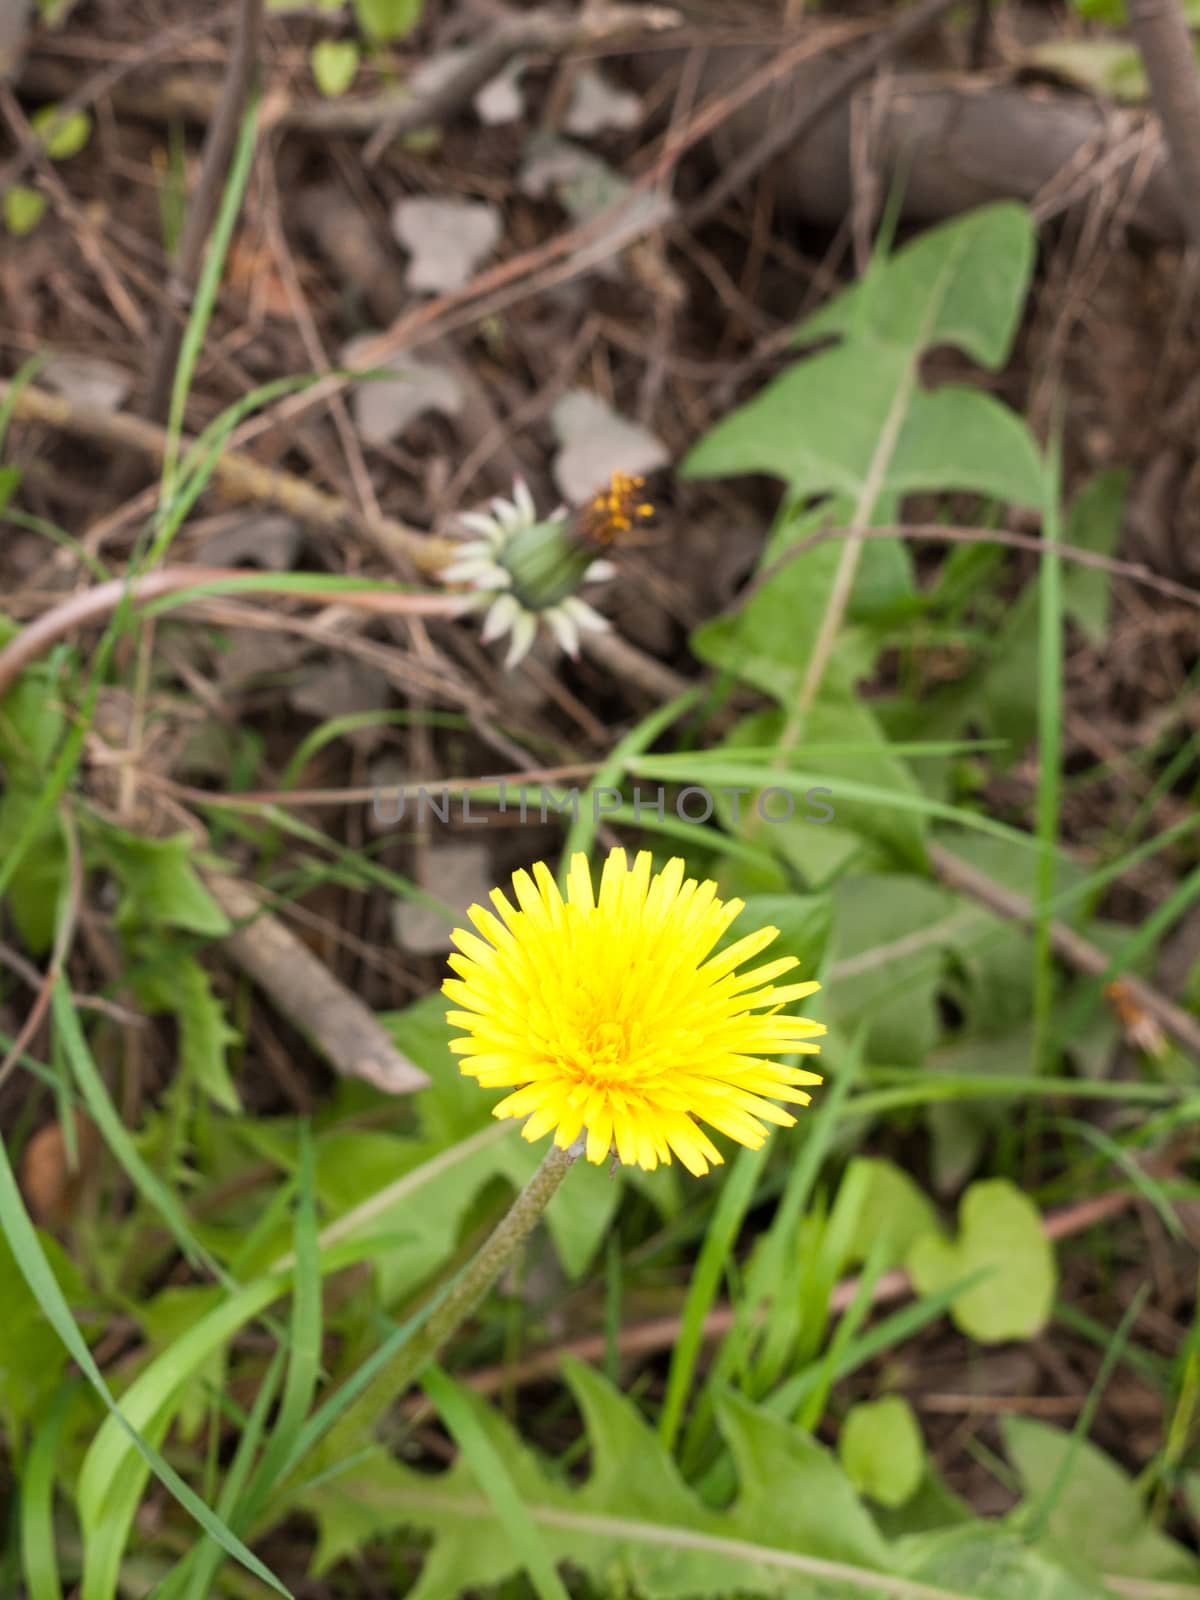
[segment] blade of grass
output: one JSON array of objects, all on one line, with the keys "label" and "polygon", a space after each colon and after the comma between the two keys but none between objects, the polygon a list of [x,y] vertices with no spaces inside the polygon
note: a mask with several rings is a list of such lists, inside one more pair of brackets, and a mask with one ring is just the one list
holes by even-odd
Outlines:
[{"label": "blade of grass", "polygon": [[539,1600],[571,1600],[550,1555],[498,1451],[480,1424],[466,1396],[441,1368],[434,1364],[425,1369],[420,1383],[467,1461],[484,1495],[492,1506]]},{"label": "blade of grass", "polygon": [[121,1167],[150,1206],[158,1212],[186,1259],[194,1266],[202,1266],[227,1287],[236,1287],[231,1278],[197,1239],[184,1210],[173,1193],[146,1164],[111,1101],[89,1049],[68,987],[60,981],[52,988],[51,1013],[79,1092],[91,1115]]},{"label": "blade of grass", "polygon": [[[990,1268],[978,1270],[954,1284],[894,1312],[862,1334],[850,1340],[827,1374],[824,1360],[812,1362],[758,1402],[762,1408],[789,1421],[795,1421],[811,1396],[828,1378],[830,1388],[891,1349],[901,1346],[946,1313],[958,1297],[986,1277]],[[736,1491],[736,1473],[731,1455],[723,1450],[695,1487],[708,1504],[727,1504]]]},{"label": "blade of grass", "polygon": [[[261,1316],[267,1307],[288,1292],[291,1282],[290,1269],[257,1278],[197,1321],[146,1365],[123,1395],[120,1424],[112,1416],[104,1422],[89,1447],[79,1474],[76,1496],[81,1522],[89,1536],[96,1578],[85,1590],[84,1600],[111,1600],[120,1560],[146,1479],[145,1468],[133,1460],[130,1442],[122,1428],[164,1431],[180,1403],[187,1384],[212,1356],[249,1322]],[[322,1255],[321,1270],[326,1274],[376,1255],[380,1244],[376,1236],[338,1243]],[[289,1337],[279,1334],[280,1347],[285,1349]],[[293,1444],[292,1458],[299,1447]]]},{"label": "blade of grass", "polygon": [[673,1450],[704,1337],[704,1323],[719,1290],[726,1263],[734,1249],[745,1215],[752,1201],[766,1157],[766,1146],[758,1150],[741,1149],[722,1187],[693,1270],[670,1363],[663,1404],[657,1425],[665,1449]]},{"label": "blade of grass", "polygon": [[322,1332],[321,1264],[315,1201],[315,1161],[310,1130],[305,1123],[301,1128],[297,1202],[294,1232],[294,1280],[289,1361],[280,1411],[273,1428],[271,1438],[255,1476],[269,1486],[275,1482],[279,1467],[290,1453],[308,1415],[316,1391],[320,1367]]},{"label": "blade of grass", "polygon": [[1047,544],[1040,557],[1038,596],[1038,674],[1037,709],[1038,773],[1034,833],[1042,848],[1036,862],[1033,990],[1033,1035],[1030,1061],[1034,1072],[1053,1067],[1048,1052],[1051,1013],[1054,1000],[1054,972],[1050,906],[1054,899],[1061,792],[1064,609],[1060,553],[1061,425],[1056,423],[1048,457],[1044,527]]},{"label": "blade of grass", "polygon": [[[815,1365],[815,1380],[810,1391],[795,1413],[794,1422],[809,1433],[815,1430],[828,1402],[838,1368],[871,1308],[874,1286],[884,1272],[889,1240],[881,1234],[875,1241],[870,1254],[862,1269],[853,1299],[836,1327],[825,1354]],[[829,1299],[826,1293],[825,1312],[827,1318]]]},{"label": "blade of grass", "polygon": [[[839,798],[857,800],[885,809],[907,812],[955,824],[1000,838],[1034,852],[1042,847],[1030,835],[982,814],[932,799],[921,793],[887,788],[839,776],[833,792],[834,803]],[[714,784],[731,788],[751,789],[773,787],[801,797],[812,787],[829,787],[824,774],[725,759],[698,760],[693,768],[697,782],[702,777]],[[675,768],[668,769],[661,757],[647,754],[629,762],[629,773],[668,781],[677,774]]]},{"label": "blade of grass", "polygon": [[[181,343],[173,381],[160,486],[160,506],[169,506],[176,481],[179,445],[182,434],[185,407],[201,349],[220,288],[224,266],[251,171],[256,146],[259,97],[253,90],[249,97],[221,201]],[[165,542],[153,550],[151,564],[159,559],[166,548]]]},{"label": "blade of grass", "polygon": [[1144,1281],[1127,1309],[1109,1343],[1093,1383],[1071,1433],[1070,1442],[1040,1505],[1028,1511],[1023,1534],[1029,1543],[1037,1543],[1043,1536],[1069,1480],[1071,1469],[1080,1444],[1090,1431],[1101,1397],[1129,1336],[1131,1330],[1150,1292],[1150,1284]]},{"label": "blade of grass", "polygon": [[[223,1485],[216,1510],[232,1527],[243,1528],[249,1520],[242,1511],[242,1494],[266,1427],[267,1418],[278,1389],[283,1370],[284,1351],[277,1350],[258,1389]],[[214,1592],[214,1583],[225,1555],[217,1544],[206,1538],[198,1543],[161,1585],[156,1600],[171,1600],[186,1587],[187,1600],[207,1600]]]},{"label": "blade of grass", "polygon": [[806,1119],[807,1135],[785,1185],[770,1229],[760,1245],[750,1267],[743,1296],[738,1303],[735,1321],[716,1354],[683,1441],[684,1470],[686,1474],[698,1462],[703,1441],[713,1425],[715,1387],[728,1381],[732,1373],[746,1368],[762,1306],[769,1305],[788,1281],[788,1252],[794,1243],[798,1225],[808,1203],[843,1104],[860,1065],[865,1031],[860,1030],[848,1049],[829,1093],[823,1098],[817,1111]]},{"label": "blade of grass", "polygon": [[76,1324],[23,1205],[4,1144],[0,1140],[0,1220],[16,1263],[44,1315],[109,1412],[111,1418],[148,1467],[180,1505],[232,1556],[275,1591],[291,1600],[290,1592],[188,1486],[124,1415]]},{"label": "blade of grass", "polygon": [[1056,1118],[1052,1125],[1082,1138],[1107,1157],[1126,1175],[1131,1185],[1153,1208],[1171,1237],[1181,1241],[1186,1237],[1184,1229],[1161,1184],[1105,1131],[1091,1124],[1072,1118]]},{"label": "blade of grass", "polygon": [[629,757],[641,753],[675,722],[696,706],[699,698],[699,690],[690,690],[663,705],[647,716],[617,743],[593,778],[584,795],[584,806],[574,816],[564,842],[560,872],[560,887],[565,885],[565,872],[573,855],[580,852],[590,855],[595,841],[596,822],[593,796],[598,790],[618,788],[623,779]]},{"label": "blade of grass", "polygon": [[77,1379],[62,1384],[36,1429],[21,1478],[20,1496],[21,1560],[29,1600],[62,1600],[62,1589],[58,1566],[53,1507],[55,1469],[66,1413],[79,1388]]}]

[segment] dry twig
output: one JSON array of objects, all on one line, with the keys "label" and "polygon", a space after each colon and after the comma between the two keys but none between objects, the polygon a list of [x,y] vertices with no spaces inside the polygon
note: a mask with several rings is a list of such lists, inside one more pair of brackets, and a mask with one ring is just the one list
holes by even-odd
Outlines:
[{"label": "dry twig", "polygon": [[[216,583],[251,581],[257,590],[272,588],[270,576],[249,573],[243,569],[182,566],[161,568],[131,580],[115,579],[77,593],[30,623],[0,651],[0,698],[21,672],[55,643],[84,626],[110,617],[127,595],[132,605],[143,605],[170,594],[181,594]],[[410,617],[456,615],[462,602],[451,594],[426,594],[384,589],[346,590],[305,590],[298,596],[324,604],[346,605],[377,614]],[[284,576],[278,577],[278,592],[296,595]]]},{"label": "dry twig", "polygon": [[1200,245],[1200,90],[1191,35],[1178,0],[1129,0],[1129,22],[1143,60],[1153,99],[1162,126],[1179,192],[1180,213],[1193,245]]},{"label": "dry twig", "polygon": [[812,97],[798,100],[791,113],[771,124],[757,141],[726,167],[719,178],[688,208],[683,221],[692,230],[711,218],[735,193],[746,192],[753,179],[773,158],[798,145],[878,66],[899,53],[935,25],[956,4],[958,0],[921,0],[909,10],[902,11],[894,22],[829,75],[823,87]]},{"label": "dry twig", "polygon": [[[521,1361],[493,1366],[463,1375],[463,1381],[484,1395],[559,1378],[563,1356],[594,1363],[605,1360],[610,1346],[607,1333],[587,1335],[533,1355]],[[1138,1199],[1137,1190],[1115,1190],[1068,1206],[1043,1218],[1043,1229],[1048,1239],[1055,1241],[1074,1236],[1121,1213]],[[617,1333],[617,1348],[623,1357],[652,1355],[672,1348],[679,1339],[681,1316],[669,1315],[624,1327]],[[871,1305],[877,1307],[901,1300],[913,1291],[907,1272],[897,1268],[881,1274],[872,1286]],[[738,1318],[738,1307],[721,1304],[708,1313],[702,1325],[702,1337],[707,1344],[726,1336]],[[841,1314],[859,1297],[861,1280],[853,1276],[834,1285],[829,1304],[832,1314]],[[406,1403],[410,1414],[428,1415],[425,1398],[414,1396]]]},{"label": "dry twig", "polygon": [[[345,500],[315,488],[296,475],[266,467],[241,452],[226,450],[217,457],[213,469],[213,485],[234,502],[277,507],[311,528],[355,534],[386,556],[397,570],[433,573],[446,564],[455,549],[454,542],[417,532],[390,518],[359,514]],[[30,384],[20,388],[0,379],[0,406],[11,402],[16,420],[39,423],[76,437],[118,449],[131,448],[161,462],[167,446],[166,431],[155,424],[126,414],[73,403]],[[183,439],[180,453],[185,455],[195,441]]]},{"label": "dry twig", "polygon": [[[1027,898],[1001,885],[934,842],[926,846],[934,873],[944,884],[967,895],[1007,919],[1027,924],[1036,921],[1036,910]],[[1167,1034],[1200,1062],[1200,1021],[1189,1015],[1144,981],[1122,972],[1120,981],[1134,1005],[1152,1016]],[[1050,922],[1050,941],[1055,953],[1077,971],[1093,978],[1111,974],[1111,958],[1064,923]]]},{"label": "dry twig", "polygon": [[[997,544],[1038,553],[1053,552],[1076,564],[1121,577],[1192,607],[1200,608],[1200,590],[1157,574],[1144,564],[1106,556],[1085,548],[1007,529],[983,529],[922,523],[905,525],[872,527],[856,532],[859,539],[920,539],[953,544]],[[842,527],[832,527],[819,530],[785,552],[754,578],[738,596],[731,610],[739,609],[751,595],[767,584],[788,563],[808,550],[831,539],[848,537],[851,531]]]}]

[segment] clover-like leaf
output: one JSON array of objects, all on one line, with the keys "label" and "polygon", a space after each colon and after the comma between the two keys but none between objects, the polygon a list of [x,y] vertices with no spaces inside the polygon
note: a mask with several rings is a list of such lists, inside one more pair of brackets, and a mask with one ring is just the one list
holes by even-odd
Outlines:
[{"label": "clover-like leaf", "polygon": [[906,1266],[917,1288],[923,1293],[934,1293],[978,1272],[987,1274],[957,1297],[950,1312],[960,1330],[983,1344],[1032,1337],[1044,1327],[1051,1309],[1056,1280],[1054,1256],[1033,1203],[1006,1179],[976,1182],[967,1191],[960,1205],[958,1239],[950,1242],[930,1233],[917,1241],[910,1252]]}]

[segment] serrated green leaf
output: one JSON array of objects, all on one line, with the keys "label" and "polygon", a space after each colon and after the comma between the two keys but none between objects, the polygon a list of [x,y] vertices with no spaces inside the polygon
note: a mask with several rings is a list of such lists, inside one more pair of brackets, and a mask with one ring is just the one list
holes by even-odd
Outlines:
[{"label": "serrated green leaf", "polygon": [[1078,1563],[1062,1564],[1043,1551],[1031,1548],[1010,1530],[973,1519],[969,1524],[901,1540],[900,1549],[907,1558],[905,1570],[909,1579],[942,1587],[971,1600],[1073,1600],[1097,1600],[1112,1593],[1101,1586],[1098,1576]]},{"label": "serrated green leaf", "polygon": [[[822,504],[802,515],[781,517],[763,551],[755,573],[765,579],[734,613],[704,623],[691,633],[691,648],[701,660],[734,674],[787,707],[794,704],[801,691],[806,665],[815,645],[841,553],[840,543],[829,539],[795,556],[788,556],[825,523],[848,523],[854,508],[848,503],[832,507]],[[858,596],[868,596],[875,605],[894,602],[914,592],[908,553],[898,541],[871,541],[865,545],[848,616],[853,623]],[[845,689],[870,670],[875,651],[866,636],[849,629],[840,640],[831,679]],[[904,552],[900,570],[894,564],[896,550]]]},{"label": "serrated green leaf", "polygon": [[795,495],[844,495],[867,521],[885,494],[947,489],[972,491],[1039,507],[1044,493],[1040,459],[1024,421],[982,392],[949,386],[928,392],[916,382],[916,364],[924,349],[952,342],[986,365],[997,366],[1007,354],[1028,284],[1034,245],[1032,221],[1022,208],[1007,204],[985,208],[927,233],[892,258],[879,261],[865,280],[838,296],[801,327],[798,337],[808,342],[831,333],[842,336],[838,345],[799,362],[711,429],[684,461],[685,475],[709,476],[765,471],[785,481]]},{"label": "serrated green leaf", "polygon": [[[851,849],[860,849],[863,839],[876,847],[875,859],[894,859],[910,865],[924,865],[925,799],[904,761],[893,753],[870,708],[852,694],[829,683],[805,721],[809,741],[826,747],[812,759],[813,772],[800,784],[793,769],[774,767],[759,754],[749,761],[740,757],[739,749],[777,746],[786,725],[785,711],[758,712],[740,721],[721,746],[693,758],[694,782],[705,782],[713,793],[719,814],[730,832],[750,833],[757,843],[769,848],[800,872],[808,884],[822,888],[836,867],[835,841],[849,838]],[[645,756],[636,763],[654,776],[671,778],[675,772]],[[811,820],[825,816],[824,807],[833,807],[833,821]],[[835,747],[841,742],[853,747],[842,752]],[[893,803],[880,803],[879,795],[886,795]],[[865,786],[861,795],[855,793],[855,785]]]},{"label": "serrated green leaf", "polygon": [[192,837],[184,832],[167,838],[144,838],[114,828],[104,834],[103,847],[124,890],[117,914],[118,923],[127,927],[145,924],[172,927],[215,938],[225,937],[233,929],[228,917],[204,887],[191,859],[195,846]]},{"label": "serrated green leaf", "polygon": [[910,1251],[907,1266],[916,1287],[926,1294],[982,1269],[988,1276],[955,1300],[951,1315],[959,1329],[982,1344],[1033,1337],[1045,1326],[1050,1314],[1057,1277],[1053,1251],[1043,1231],[1036,1206],[1005,1178],[974,1182],[963,1196],[959,1211],[960,1233],[951,1243],[931,1233],[918,1240]]},{"label": "serrated green leaf", "polygon": [[890,258],[875,265],[864,282],[844,292],[804,322],[797,331],[796,342],[809,342],[829,334],[870,338],[908,350],[952,344],[987,368],[997,369],[1008,356],[1034,266],[1036,234],[1029,212],[1017,203],[1003,202],[983,207],[924,232]]},{"label": "serrated green leaf", "polygon": [[[7,1237],[0,1231],[0,1302],[4,1307],[4,1330],[0,1345],[0,1403],[10,1437],[19,1437],[23,1423],[37,1414],[56,1387],[69,1360],[66,1348],[47,1341],[44,1314],[18,1265]],[[81,1312],[91,1300],[81,1274],[55,1239],[39,1231],[38,1239],[49,1266],[64,1296]]]},{"label": "serrated green leaf", "polygon": [[169,959],[169,970],[138,976],[134,985],[140,1002],[149,1012],[168,1012],[178,1017],[181,1064],[186,1077],[217,1105],[234,1114],[241,1110],[240,1101],[228,1069],[227,1049],[241,1037],[227,1022],[224,1006],[213,991],[209,975],[196,959],[178,952]]},{"label": "serrated green leaf", "polygon": [[[546,1469],[499,1415],[471,1390],[458,1391],[477,1428],[501,1461],[552,1558],[587,1574],[604,1594],[634,1593],[646,1600],[681,1600],[743,1592],[780,1597],[905,1594],[893,1575],[892,1553],[832,1456],[808,1435],[733,1395],[721,1397],[719,1421],[737,1461],[740,1493],[728,1511],[711,1510],[698,1499],[635,1407],[599,1374],[572,1360],[564,1372],[585,1416],[593,1465],[587,1482],[578,1489]],[[322,1572],[384,1531],[404,1527],[426,1531],[434,1539],[411,1600],[456,1600],[465,1590],[497,1584],[520,1570],[505,1528],[461,1457],[446,1473],[429,1477],[385,1457],[303,1491],[299,1502],[317,1518],[320,1535],[315,1569]]]},{"label": "serrated green leaf", "polygon": [[835,919],[829,976],[830,1019],[846,1028],[870,1021],[866,1050],[869,1059],[898,1065],[923,1062],[938,1037],[937,994],[950,950],[976,920],[973,909],[926,879],[910,875],[856,872],[841,879],[831,891]]},{"label": "serrated green leaf", "polygon": [[[27,851],[11,878],[6,900],[23,943],[35,955],[44,955],[53,945],[58,905],[67,869],[67,854],[57,817],[52,815],[39,830],[34,847]],[[13,785],[0,796],[0,860],[20,836],[34,809],[35,797],[23,786]]]},{"label": "serrated green leaf", "polygon": [[820,967],[832,932],[832,907],[828,895],[760,894],[746,897],[744,908],[729,929],[728,938],[732,940],[767,926],[778,928],[778,936],[769,947],[769,958],[794,957],[799,964],[793,976],[802,979],[813,977]]},{"label": "serrated green leaf", "polygon": [[719,422],[684,460],[684,476],[705,478],[766,472],[784,481],[794,495],[847,495],[858,501],[870,485],[876,494],[942,490],[970,491],[1027,506],[1039,506],[1043,493],[1041,462],[1023,420],[980,391],[957,386],[905,394],[910,358],[898,349],[846,345],[800,362],[776,379],[755,398]]},{"label": "serrated green leaf", "polygon": [[[466,1212],[482,1187],[501,1172],[498,1146],[516,1135],[516,1129],[493,1121],[450,1149],[428,1141],[371,1131],[334,1128],[320,1132],[315,1141],[316,1193],[324,1215],[343,1239],[366,1233],[398,1235],[392,1246],[380,1249],[373,1264],[381,1300],[386,1308],[429,1277],[453,1253]],[[246,1144],[290,1173],[298,1170],[298,1128],[257,1122],[243,1124],[238,1133]],[[281,1220],[277,1233],[262,1240],[243,1270],[263,1270],[287,1250],[291,1231]]]}]

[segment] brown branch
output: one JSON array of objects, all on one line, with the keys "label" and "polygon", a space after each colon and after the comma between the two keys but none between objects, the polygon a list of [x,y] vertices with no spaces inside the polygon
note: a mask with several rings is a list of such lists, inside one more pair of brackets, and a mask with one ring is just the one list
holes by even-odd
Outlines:
[{"label": "brown branch", "polygon": [[219,102],[208,127],[199,174],[167,285],[167,296],[157,340],[144,411],[150,421],[160,421],[166,411],[188,308],[200,276],[206,243],[218,211],[238,133],[253,86],[257,70],[264,0],[240,0],[230,57]]},{"label": "brown branch", "polygon": [[[20,673],[52,645],[82,627],[111,617],[127,594],[133,606],[144,605],[170,594],[182,593],[216,583],[243,583],[252,578],[255,589],[269,591],[273,588],[270,575],[249,574],[245,569],[182,566],[161,568],[132,580],[114,579],[75,594],[28,625],[0,651],[0,699]],[[280,574],[275,592],[324,604],[341,604],[379,614],[409,616],[455,616],[461,609],[461,598],[451,594],[425,594],[391,590],[295,589],[288,586],[287,576]]]},{"label": "brown branch", "polygon": [[[392,519],[360,513],[342,499],[315,488],[296,475],[268,468],[242,452],[224,451],[215,460],[212,483],[233,502],[275,506],[313,529],[353,533],[370,543],[401,572],[435,573],[448,562],[457,547],[452,541],[420,533]],[[159,462],[163,459],[167,442],[166,432],[154,423],[123,413],[79,405],[30,384],[18,389],[11,383],[0,379],[0,406],[11,402],[16,420],[43,424],[73,436],[114,448],[136,450]],[[181,454],[185,456],[195,440],[181,440]]]},{"label": "brown branch", "polygon": [[[1002,917],[1025,924],[1033,924],[1038,913],[1027,898],[1001,885],[938,844],[932,842],[926,847],[935,874],[945,885],[966,894]],[[1150,1015],[1182,1047],[1200,1061],[1200,1021],[1189,1015],[1141,979],[1121,973],[1121,982],[1133,1004]],[[1062,922],[1050,922],[1050,943],[1056,954],[1078,972],[1094,977],[1107,976],[1113,968],[1108,955]]]},{"label": "brown branch", "polygon": [[392,94],[297,108],[289,123],[312,131],[355,133],[377,129],[363,151],[366,163],[374,165],[388,145],[401,135],[440,123],[459,110],[518,54],[558,54],[674,29],[684,22],[680,13],[664,6],[615,4],[584,9],[581,15],[563,16],[540,12],[503,19],[470,53],[453,74],[435,90],[416,99]]},{"label": "brown branch", "polygon": [[1178,0],[1129,0],[1129,22],[1144,63],[1154,105],[1161,123],[1179,193],[1180,213],[1193,245],[1200,246],[1200,84],[1191,35]]},{"label": "brown branch", "polygon": [[[493,1366],[462,1375],[462,1381],[484,1395],[558,1378],[564,1355],[593,1364],[605,1360],[609,1349],[608,1335],[600,1333],[584,1336],[516,1362]],[[1138,1192],[1133,1188],[1110,1191],[1048,1214],[1043,1220],[1043,1232],[1051,1242],[1068,1238],[1121,1213],[1137,1200]],[[651,1319],[620,1330],[616,1337],[617,1350],[624,1357],[653,1355],[673,1347],[680,1335],[681,1316],[672,1315]],[[912,1292],[912,1283],[904,1269],[896,1268],[882,1274],[873,1284],[869,1303],[876,1308],[903,1299]],[[702,1325],[702,1339],[708,1344],[726,1335],[737,1320],[737,1307],[722,1304],[708,1313]],[[851,1276],[835,1285],[828,1301],[831,1314],[840,1315],[854,1302],[860,1291],[860,1278]],[[421,1415],[428,1414],[428,1403],[421,1397],[411,1398],[407,1410]]]},{"label": "brown branch", "polygon": [[[919,539],[956,544],[997,544],[1038,553],[1053,552],[1077,564],[1124,578],[1192,607],[1200,608],[1200,590],[1159,575],[1143,564],[1105,556],[1089,549],[1007,529],[980,529],[932,524],[913,524],[875,527],[857,531],[856,537],[867,539],[897,538],[911,540]],[[848,536],[850,530],[838,526],[819,530],[785,552],[760,573],[739,594],[725,615],[737,610],[791,561],[808,550],[831,539]]]}]

